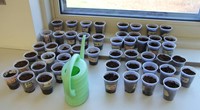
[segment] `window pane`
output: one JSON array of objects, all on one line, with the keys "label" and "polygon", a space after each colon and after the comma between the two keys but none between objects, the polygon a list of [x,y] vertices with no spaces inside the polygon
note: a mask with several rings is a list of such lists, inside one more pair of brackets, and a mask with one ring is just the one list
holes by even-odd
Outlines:
[{"label": "window pane", "polygon": [[109,9],[128,10],[136,10],[149,11],[165,12],[169,12],[188,13],[198,13],[200,8],[200,0],[66,0],[67,6],[67,7],[72,8],[86,8],[105,9]]}]

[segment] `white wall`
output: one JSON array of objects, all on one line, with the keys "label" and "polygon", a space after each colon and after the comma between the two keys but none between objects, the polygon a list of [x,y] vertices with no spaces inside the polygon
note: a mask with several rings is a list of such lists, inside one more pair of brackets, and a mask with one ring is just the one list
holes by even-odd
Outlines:
[{"label": "white wall", "polygon": [[[0,47],[5,48],[9,48],[26,49],[31,50],[32,48],[33,43],[37,42],[36,41],[36,35],[38,35],[38,32],[42,29],[41,13],[37,13],[39,12],[39,0],[6,0],[6,5],[1,5],[0,8]],[[31,8],[32,10],[33,13],[31,13]],[[33,14],[33,19],[32,17]],[[30,5],[29,3],[30,1]]]}]

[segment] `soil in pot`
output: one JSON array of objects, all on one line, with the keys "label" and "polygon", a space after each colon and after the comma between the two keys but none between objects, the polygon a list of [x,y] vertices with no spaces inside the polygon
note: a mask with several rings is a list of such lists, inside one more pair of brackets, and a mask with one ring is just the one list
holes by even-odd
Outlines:
[{"label": "soil in pot", "polygon": [[167,26],[162,26],[163,29],[171,29],[171,27]]},{"label": "soil in pot", "polygon": [[60,33],[56,33],[55,36],[62,36],[64,34]]},{"label": "soil in pot", "polygon": [[104,79],[111,81],[117,80],[118,79],[118,75],[110,73],[109,73],[103,77],[106,78]]},{"label": "soil in pot", "polygon": [[74,36],[76,34],[72,33],[67,33],[68,36]]},{"label": "soil in pot", "polygon": [[179,86],[176,82],[172,81],[166,81],[165,84],[166,85],[169,87],[174,88],[178,88]]},{"label": "soil in pot", "polygon": [[159,55],[158,58],[159,59],[162,61],[169,61],[170,59],[170,57],[165,55]]},{"label": "soil in pot", "polygon": [[119,66],[119,64],[115,62],[111,61],[106,64],[108,67],[115,68]]},{"label": "soil in pot", "polygon": [[150,76],[144,76],[143,80],[146,82],[151,83],[155,83],[156,81],[156,79]]},{"label": "soil in pot", "polygon": [[58,45],[54,44],[51,44],[46,47],[48,48],[54,48]]},{"label": "soil in pot", "polygon": [[37,70],[41,69],[45,67],[45,65],[40,64],[36,64],[38,65],[33,66],[33,69]]},{"label": "soil in pot", "polygon": [[150,55],[143,55],[144,58],[151,59],[154,57]]},{"label": "soil in pot", "polygon": [[63,57],[59,58],[59,60],[68,60],[70,58],[66,56],[61,56]]},{"label": "soil in pot", "polygon": [[37,54],[35,52],[32,52],[25,54],[25,57],[33,57]]},{"label": "soil in pot", "polygon": [[30,79],[34,76],[31,74],[24,74],[20,76],[19,79],[23,81],[25,81]]},{"label": "soil in pot", "polygon": [[183,72],[189,75],[194,75],[197,74],[189,69],[183,69]]},{"label": "soil in pot", "polygon": [[66,23],[72,24],[76,23],[76,21],[69,21]]},{"label": "soil in pot", "polygon": [[174,60],[178,62],[185,62],[186,61],[185,58],[183,58],[179,56],[174,56],[173,59]]},{"label": "soil in pot", "polygon": [[159,41],[160,39],[156,37],[151,37],[152,41],[153,40]]},{"label": "soil in pot", "polygon": [[123,42],[121,40],[114,40],[112,41],[116,43]]},{"label": "soil in pot", "polygon": [[138,77],[137,76],[132,74],[127,74],[129,75],[125,75],[125,79],[130,80],[136,80]]},{"label": "soil in pot", "polygon": [[128,66],[128,67],[132,69],[136,69],[139,68],[139,65],[135,64],[130,64],[132,63],[126,65]]},{"label": "soil in pot", "polygon": [[7,74],[3,74],[4,77],[11,77],[15,75],[16,73],[17,72],[8,71]]},{"label": "soil in pot", "polygon": [[146,66],[145,69],[150,70],[154,70],[156,69],[152,66]]},{"label": "soil in pot", "polygon": [[116,51],[117,52],[111,52],[111,55],[114,56],[120,56],[121,54],[120,53]]},{"label": "soil in pot", "polygon": [[138,38],[139,41],[144,41],[144,42],[149,40],[146,38]]},{"label": "soil in pot", "polygon": [[20,61],[16,63],[15,66],[16,67],[18,68],[26,66],[28,63],[27,61]]},{"label": "soil in pot", "polygon": [[147,27],[152,28],[156,28],[156,26],[150,25]]},{"label": "soil in pot", "polygon": [[169,48],[173,48],[174,46],[167,44],[165,45],[163,45]]},{"label": "soil in pot", "polygon": [[99,52],[96,50],[92,50],[94,51],[89,51],[90,54],[94,54]]},{"label": "soil in pot", "polygon": [[126,55],[131,56],[136,56],[138,54],[132,51],[128,51],[127,53],[126,51]]},{"label": "soil in pot", "polygon": [[63,66],[58,66],[53,69],[56,71],[61,71]]},{"label": "soil in pot", "polygon": [[73,47],[73,50],[79,51],[81,47],[80,46],[77,46]]},{"label": "soil in pot", "polygon": [[128,39],[125,39],[125,41],[130,42],[134,42],[134,40],[130,38],[126,38]]},{"label": "soil in pot", "polygon": [[167,73],[173,73],[175,71],[173,69],[168,66],[166,67],[161,68],[161,70]]},{"label": "soil in pot", "polygon": [[96,25],[103,25],[105,23],[101,22],[95,22]]},{"label": "soil in pot", "polygon": [[49,59],[53,57],[55,55],[47,55],[43,58],[45,59]]},{"label": "soil in pot", "polygon": [[43,47],[45,45],[41,44],[37,44],[33,46],[36,48]]},{"label": "soil in pot", "polygon": [[38,80],[38,81],[42,82],[46,82],[50,80],[51,80],[52,77],[48,75],[43,75],[39,77]]},{"label": "soil in pot", "polygon": [[68,50],[70,48],[66,47],[63,47],[62,50]]},{"label": "soil in pot", "polygon": [[150,45],[154,47],[158,47],[159,45],[156,43],[150,43]]},{"label": "soil in pot", "polygon": [[97,35],[93,37],[96,39],[102,39],[104,37],[101,35]]},{"label": "soil in pot", "polygon": [[164,38],[168,41],[175,41],[175,39],[173,38]]},{"label": "soil in pot", "polygon": [[53,21],[52,23],[59,24],[57,23],[62,23],[62,21]]},{"label": "soil in pot", "polygon": [[84,22],[83,25],[89,25],[91,23],[87,22]]}]

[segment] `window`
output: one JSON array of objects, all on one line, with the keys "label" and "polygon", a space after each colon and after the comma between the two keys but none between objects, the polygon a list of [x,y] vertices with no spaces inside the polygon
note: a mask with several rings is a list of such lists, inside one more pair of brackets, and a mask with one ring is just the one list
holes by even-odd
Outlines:
[{"label": "window", "polygon": [[84,15],[105,16],[128,17],[141,18],[150,18],[154,19],[156,18],[161,19],[180,20],[195,21],[199,21],[200,19],[199,8],[200,10],[200,0],[141,0],[143,1],[137,0],[60,0],[60,5],[61,13],[64,14],[73,14]]}]

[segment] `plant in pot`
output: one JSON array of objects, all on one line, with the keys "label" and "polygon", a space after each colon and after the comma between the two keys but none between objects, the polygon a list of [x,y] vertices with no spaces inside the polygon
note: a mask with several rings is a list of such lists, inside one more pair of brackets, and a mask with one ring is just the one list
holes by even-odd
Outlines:
[{"label": "plant in pot", "polygon": [[156,55],[154,53],[147,51],[143,52],[141,54],[142,63],[147,62],[153,62],[155,58]]},{"label": "plant in pot", "polygon": [[126,62],[125,65],[127,71],[134,71],[139,72],[139,71],[141,68],[141,63],[135,60],[130,60]]},{"label": "plant in pot", "polygon": [[88,57],[89,63],[91,65],[97,65],[98,63],[100,51],[100,49],[96,47],[88,47],[90,48],[86,49],[86,53]]},{"label": "plant in pot", "polygon": [[119,51],[122,47],[123,43],[123,38],[119,37],[114,37],[110,38],[110,40],[112,49],[119,49]]},{"label": "plant in pot", "polygon": [[121,64],[118,60],[112,59],[108,60],[107,60],[105,64],[106,66],[106,70],[109,71],[118,71],[121,65]]},{"label": "plant in pot", "polygon": [[123,52],[121,50],[117,49],[112,49],[109,53],[109,58],[111,59],[115,59],[120,61],[123,54]]},{"label": "plant in pot", "polygon": [[160,72],[160,84],[163,84],[163,80],[167,77],[172,77],[176,71],[176,69],[173,65],[169,64],[162,64],[162,66],[161,64],[159,68]]},{"label": "plant in pot", "polygon": [[148,24],[146,25],[147,31],[147,36],[153,35],[157,35],[157,31],[159,26],[156,24]]},{"label": "plant in pot", "polygon": [[71,57],[72,56],[68,53],[63,53],[59,54],[56,58],[56,59],[58,62],[67,63]]},{"label": "plant in pot", "polygon": [[172,62],[171,63],[176,69],[175,75],[179,75],[181,71],[181,68],[185,65],[186,61],[186,58],[183,56],[179,55],[176,55],[172,56]]},{"label": "plant in pot", "polygon": [[75,31],[68,31],[65,33],[67,44],[71,45],[71,46],[76,44],[77,32]]},{"label": "plant in pot", "polygon": [[70,53],[71,45],[64,43],[65,44],[60,44],[62,45],[58,46],[57,51],[59,54],[62,53]]},{"label": "plant in pot", "polygon": [[95,31],[97,33],[105,34],[103,33],[105,33],[106,23],[105,21],[96,21],[95,23],[94,21]]},{"label": "plant in pot", "polygon": [[135,48],[136,40],[134,37],[125,37],[124,40],[124,49],[126,50],[130,49],[134,49]]},{"label": "plant in pot", "polygon": [[81,28],[82,28],[82,32],[90,33],[91,29],[92,21],[88,20],[84,20],[80,22]]},{"label": "plant in pot", "polygon": [[63,21],[59,19],[54,19],[56,20],[52,20],[51,23],[52,26],[54,31],[59,31],[63,30]]},{"label": "plant in pot", "polygon": [[189,88],[190,87],[192,83],[194,78],[195,78],[196,74],[197,74],[196,69],[190,66],[183,66],[181,69],[181,76],[180,80],[181,78],[181,83],[182,87]]},{"label": "plant in pot", "polygon": [[77,27],[78,21],[76,20],[68,20],[64,23],[66,23],[67,31],[77,31],[77,29],[78,25]]},{"label": "plant in pot", "polygon": [[161,46],[161,43],[157,41],[148,41],[147,46],[148,50],[155,54],[156,56],[158,54]]},{"label": "plant in pot", "polygon": [[125,58],[126,61],[133,60],[137,60],[137,58],[139,55],[138,51],[133,49],[129,49],[124,52]]},{"label": "plant in pot", "polygon": [[142,24],[138,23],[131,23],[130,25],[131,31],[135,32],[139,32],[142,28]]},{"label": "plant in pot", "polygon": [[54,33],[50,30],[42,30],[44,31],[40,32],[40,36],[41,36],[43,42],[47,43],[52,42],[52,33]]},{"label": "plant in pot", "polygon": [[121,31],[126,31],[127,32],[129,27],[129,23],[125,22],[119,22],[118,21],[117,26],[120,32]]},{"label": "plant in pot", "polygon": [[145,51],[146,51],[147,47],[147,42],[149,41],[149,37],[145,36],[141,36],[137,38],[137,49],[139,53],[141,53]]},{"label": "plant in pot", "polygon": [[89,42],[90,34],[85,32],[82,32],[77,35],[79,43],[81,44],[82,39],[85,34],[86,39],[85,40],[85,49],[87,49],[89,45]]},{"label": "plant in pot", "polygon": [[65,33],[64,31],[55,31],[54,33],[53,31],[53,36],[55,40],[55,42],[59,45],[63,44],[64,43]]},{"label": "plant in pot", "polygon": [[101,50],[102,50],[105,38],[105,35],[104,34],[96,33],[98,34],[93,34],[92,36],[93,42],[95,47],[97,47]]},{"label": "plant in pot", "polygon": [[169,36],[171,31],[173,30],[173,27],[170,25],[160,25],[160,35],[163,39],[164,37],[165,36]]},{"label": "plant in pot", "polygon": [[43,42],[38,42],[33,45],[33,49],[38,52],[38,58],[41,59],[41,55],[45,52],[45,43]]}]

